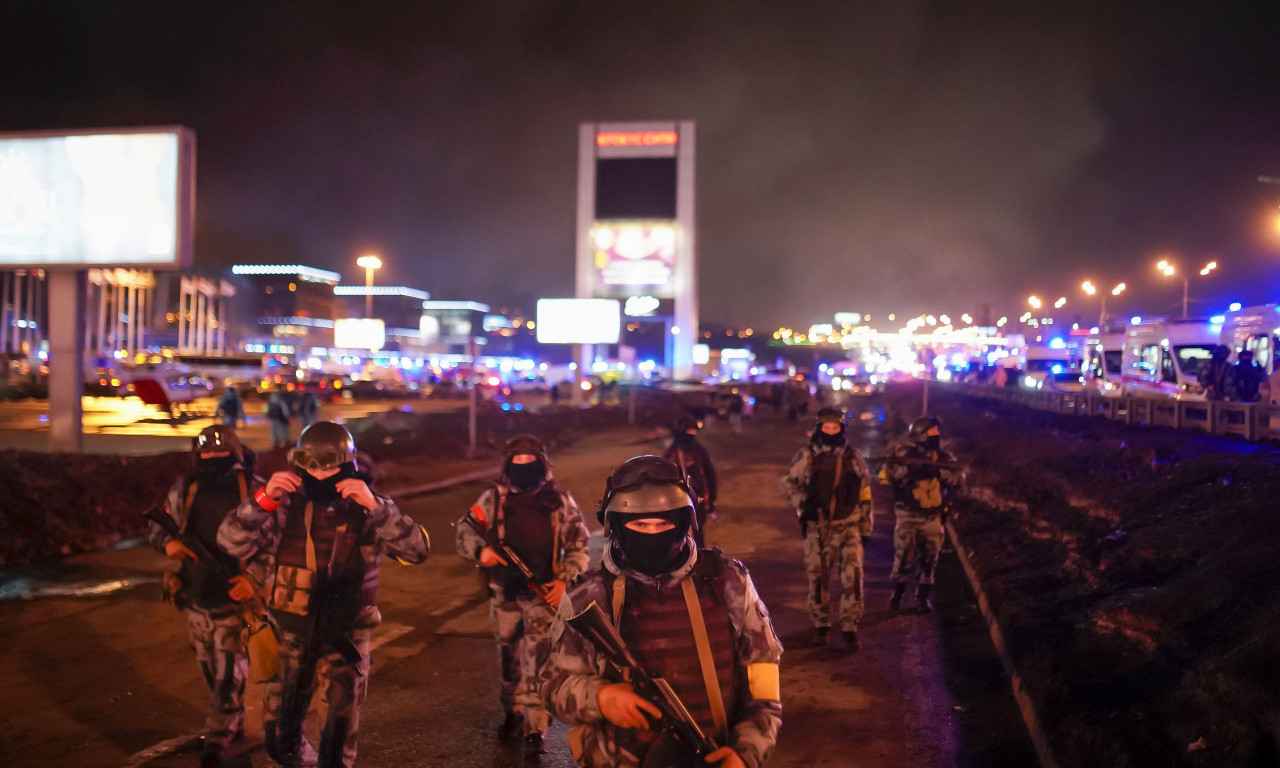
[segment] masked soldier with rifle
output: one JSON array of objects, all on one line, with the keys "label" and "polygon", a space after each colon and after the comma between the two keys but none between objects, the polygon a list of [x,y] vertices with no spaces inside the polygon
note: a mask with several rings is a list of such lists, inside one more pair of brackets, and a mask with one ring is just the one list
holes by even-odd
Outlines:
[{"label": "masked soldier with rifle", "polygon": [[839,573],[842,591],[839,607],[839,619],[846,650],[856,652],[859,647],[857,628],[863,613],[864,544],[872,535],[873,523],[869,477],[863,457],[846,439],[845,413],[840,408],[826,407],[818,412],[808,445],[797,452],[779,486],[782,496],[797,513],[803,539],[804,562],[808,583],[808,609],[815,628],[814,644],[826,645],[831,623],[828,583],[830,566],[835,565]]},{"label": "masked soldier with rifle", "polygon": [[244,695],[249,666],[247,643],[250,628],[263,629],[265,613],[256,586],[270,579],[270,560],[260,557],[243,563],[216,546],[217,531],[226,516],[263,484],[253,473],[256,455],[241,444],[233,428],[221,425],[204,428],[193,441],[195,472],[173,483],[165,500],[147,512],[148,539],[156,549],[181,562],[178,572],[165,576],[165,599],[186,613],[189,642],[210,692],[210,708],[200,760],[202,768],[221,767],[242,744],[245,720]]},{"label": "masked soldier with rifle", "polygon": [[[268,755],[285,766],[353,766],[356,754],[359,716],[366,694],[370,667],[369,642],[372,629],[382,621],[374,600],[383,553],[406,565],[425,561],[430,550],[426,532],[385,497],[372,493],[370,476],[357,468],[355,441],[343,426],[326,420],[305,429],[289,457],[294,470],[274,473],[261,490],[230,514],[219,530],[218,541],[228,552],[243,558],[266,553],[275,558],[275,574],[269,607],[280,629],[280,651],[277,675],[264,690],[264,726]],[[303,724],[316,688],[325,692],[319,755],[303,736]]]},{"label": "masked soldier with rifle", "polygon": [[568,583],[584,571],[588,564],[589,533],[572,494],[556,485],[545,448],[537,438],[523,434],[506,442],[501,477],[458,522],[456,537],[456,551],[466,559],[477,561],[484,574],[490,598],[490,617],[499,652],[502,703],[506,716],[500,731],[504,737],[516,736],[523,726],[526,755],[541,754],[549,717],[536,689],[538,662],[547,655],[548,630]]},{"label": "masked soldier with rifle", "polygon": [[944,542],[944,518],[952,495],[963,479],[963,473],[954,456],[942,448],[940,442],[940,422],[932,416],[923,416],[913,422],[908,429],[908,444],[899,446],[885,462],[878,475],[880,482],[892,485],[895,514],[894,544],[895,552],[890,578],[894,586],[889,605],[892,611],[899,610],[910,580],[918,576],[915,605],[919,613],[932,611],[930,599],[938,557]]},{"label": "masked soldier with rifle", "polygon": [[783,651],[746,568],[717,549],[699,549],[694,545],[695,503],[681,468],[657,456],[641,456],[626,461],[611,474],[598,512],[606,537],[602,565],[569,589],[570,604],[580,613],[572,618],[565,604],[553,624],[551,653],[540,672],[542,696],[552,715],[572,725],[568,743],[577,761],[591,768],[668,768],[711,764],[724,768],[759,767],[768,760],[781,724],[778,665]]}]

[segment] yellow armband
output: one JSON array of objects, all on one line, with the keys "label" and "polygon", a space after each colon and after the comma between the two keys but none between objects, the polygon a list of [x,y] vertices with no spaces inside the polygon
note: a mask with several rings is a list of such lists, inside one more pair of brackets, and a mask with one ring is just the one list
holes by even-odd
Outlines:
[{"label": "yellow armband", "polygon": [[759,700],[780,700],[780,687],[779,666],[775,663],[752,663],[747,665],[747,670],[749,689],[752,698]]}]

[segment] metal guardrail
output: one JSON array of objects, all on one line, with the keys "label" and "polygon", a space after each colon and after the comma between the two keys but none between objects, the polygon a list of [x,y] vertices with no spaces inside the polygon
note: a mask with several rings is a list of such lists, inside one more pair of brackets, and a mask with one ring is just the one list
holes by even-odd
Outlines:
[{"label": "metal guardrail", "polygon": [[1236,436],[1249,441],[1280,440],[1280,407],[1259,403],[1178,400],[1135,396],[1109,397],[1094,393],[1068,393],[966,384],[951,384],[951,388],[970,396],[1023,405],[1032,408],[1068,415],[1101,417],[1138,425],[1167,426],[1176,429],[1196,430],[1211,434]]}]

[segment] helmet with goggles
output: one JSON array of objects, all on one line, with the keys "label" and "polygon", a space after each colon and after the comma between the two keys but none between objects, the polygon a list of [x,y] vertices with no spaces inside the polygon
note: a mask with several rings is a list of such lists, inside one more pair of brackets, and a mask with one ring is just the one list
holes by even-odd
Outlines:
[{"label": "helmet with goggles", "polygon": [[511,462],[514,457],[520,455],[532,455],[538,458],[546,467],[550,463],[544,446],[539,439],[531,435],[524,434],[513,437],[507,441],[504,447],[504,465]]},{"label": "helmet with goggles", "polygon": [[846,422],[846,418],[844,410],[840,408],[827,406],[820,409],[815,416],[815,427],[820,429],[823,424],[828,423],[834,423],[843,428]]},{"label": "helmet with goggles", "polygon": [[608,532],[619,516],[632,516],[655,515],[674,512],[686,512],[687,526],[691,529],[696,526],[696,517],[693,513],[695,505],[694,496],[691,492],[684,471],[675,463],[657,456],[646,455],[633,458],[620,465],[608,478],[604,496],[598,510],[598,519]]},{"label": "helmet with goggles", "polygon": [[908,430],[908,437],[910,441],[917,443],[923,443],[930,437],[940,435],[940,422],[937,418],[930,416],[923,416],[913,421]]},{"label": "helmet with goggles", "polygon": [[239,459],[243,459],[243,447],[234,429],[224,425],[212,425],[203,429],[193,440],[193,453],[198,454],[209,452],[216,452],[227,451]]},{"label": "helmet with goggles", "polygon": [[333,422],[323,421],[308,426],[300,435],[295,448],[289,454],[290,463],[304,470],[327,470],[337,468],[349,463],[354,467],[356,460],[356,447],[353,437],[343,426]]}]

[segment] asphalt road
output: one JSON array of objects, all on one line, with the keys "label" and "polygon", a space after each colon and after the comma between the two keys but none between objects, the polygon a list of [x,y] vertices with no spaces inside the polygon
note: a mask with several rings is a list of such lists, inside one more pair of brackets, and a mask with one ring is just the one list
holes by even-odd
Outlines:
[{"label": "asphalt road", "polygon": [[[861,653],[848,654],[836,639],[826,648],[805,647],[810,635],[798,527],[778,499],[777,482],[807,427],[762,414],[736,436],[721,422],[703,433],[721,475],[720,523],[710,526],[707,539],[748,564],[786,648],[782,666],[784,725],[771,766],[1035,766],[1035,759],[1004,677],[954,556],[943,558],[935,614],[888,613],[892,515],[879,498],[875,534],[869,547]],[[186,642],[184,620],[159,600],[158,577],[171,563],[144,547],[77,557],[39,573],[3,574],[0,594],[45,593],[36,599],[0,601],[0,659],[8,677],[0,691],[0,765],[30,768],[96,766],[191,766],[197,759],[191,736],[202,724],[206,695]],[[523,764],[514,746],[499,741],[497,660],[473,567],[453,554],[451,521],[471,505],[482,488],[472,485],[402,501],[402,508],[428,528],[434,554],[421,566],[384,565],[378,600],[386,621],[375,634],[374,671],[362,720],[359,764],[371,768],[398,766],[500,767]],[[662,449],[637,431],[589,435],[570,451],[552,457],[558,478],[591,511],[610,469],[630,456]],[[851,433],[872,453],[882,453],[879,411],[873,407],[851,419]],[[563,724],[554,725],[540,766],[571,766]],[[255,766],[273,765],[259,749],[251,755]],[[256,691],[250,691],[251,723],[258,718]],[[96,595],[66,596],[76,590],[98,590]]]}]

